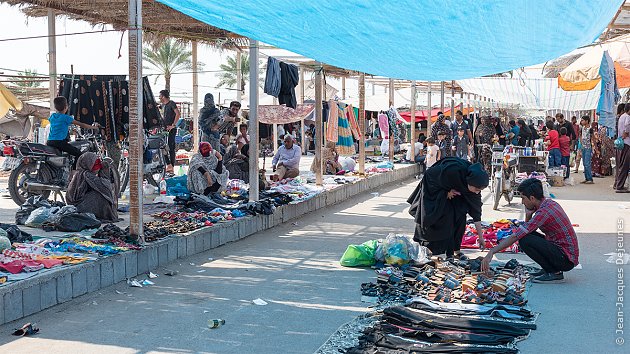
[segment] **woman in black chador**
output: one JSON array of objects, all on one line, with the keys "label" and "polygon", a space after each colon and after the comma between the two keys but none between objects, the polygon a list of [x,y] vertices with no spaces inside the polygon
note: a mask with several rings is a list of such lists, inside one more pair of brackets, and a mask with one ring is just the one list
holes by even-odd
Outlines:
[{"label": "woman in black chador", "polygon": [[480,224],[482,209],[481,191],[488,186],[489,180],[488,174],[479,163],[474,164],[458,158],[448,157],[439,161],[426,171],[422,180],[407,201],[411,204],[409,213],[415,218],[416,224],[414,240],[427,247],[435,254],[445,254],[448,259],[455,255],[460,256],[460,248],[466,225],[466,214],[470,215],[475,223],[476,228],[479,235],[480,247],[484,247],[483,233]]}]

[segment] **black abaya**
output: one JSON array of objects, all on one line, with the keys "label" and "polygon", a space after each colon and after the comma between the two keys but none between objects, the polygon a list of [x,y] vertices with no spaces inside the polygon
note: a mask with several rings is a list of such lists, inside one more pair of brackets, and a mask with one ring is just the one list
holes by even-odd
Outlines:
[{"label": "black abaya", "polygon": [[[445,253],[451,257],[455,251],[459,251],[466,224],[466,214],[470,215],[474,221],[481,221],[482,195],[469,192],[467,178],[470,178],[471,163],[464,160],[450,157],[441,160],[427,170],[422,180],[407,201],[411,204],[409,213],[415,218],[416,224],[414,240],[426,246],[435,254]],[[447,194],[452,188],[462,194],[451,199],[447,199]],[[485,187],[487,184],[479,187]]]}]

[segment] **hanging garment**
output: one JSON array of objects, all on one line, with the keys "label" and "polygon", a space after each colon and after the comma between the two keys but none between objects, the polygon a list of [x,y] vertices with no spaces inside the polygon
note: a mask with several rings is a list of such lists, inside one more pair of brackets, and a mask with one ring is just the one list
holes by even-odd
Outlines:
[{"label": "hanging garment", "polygon": [[260,123],[267,124],[287,124],[297,122],[312,114],[315,108],[313,104],[299,104],[295,109],[282,105],[262,105],[258,107],[258,119]]},{"label": "hanging garment", "polygon": [[265,93],[275,97],[279,97],[281,86],[281,75],[280,62],[276,59],[272,57],[268,57],[267,67],[264,88]]},{"label": "hanging garment", "polygon": [[381,132],[381,138],[384,139],[389,139],[389,121],[387,115],[381,112],[378,116],[378,122],[379,128]]},{"label": "hanging garment", "polygon": [[392,136],[394,140],[397,139],[398,135],[397,121],[399,115],[396,109],[392,106],[386,113],[387,115],[389,126],[389,132],[391,136]]},{"label": "hanging garment", "polygon": [[339,122],[338,118],[340,113],[339,112],[339,108],[338,103],[332,100],[328,102],[328,115],[326,120],[327,124],[325,140],[331,142],[337,143],[338,139],[338,126]]},{"label": "hanging garment", "polygon": [[361,134],[359,126],[357,119],[358,114],[356,114],[356,110],[352,105],[348,105],[346,108],[346,116],[350,124],[351,129],[353,135],[355,139],[359,140],[361,136]]},{"label": "hanging garment", "polygon": [[354,142],[353,137],[348,118],[346,117],[347,107],[349,107],[344,104],[339,104],[338,115],[338,126],[337,133],[338,137],[336,142],[337,148],[337,152],[341,155],[352,155],[355,153]]},{"label": "hanging garment", "polygon": [[297,100],[296,96],[295,89],[299,82],[299,72],[297,66],[280,62],[279,66],[281,70],[281,85],[280,92],[278,96],[279,102],[281,104],[286,104],[287,107],[296,108],[297,106]]}]

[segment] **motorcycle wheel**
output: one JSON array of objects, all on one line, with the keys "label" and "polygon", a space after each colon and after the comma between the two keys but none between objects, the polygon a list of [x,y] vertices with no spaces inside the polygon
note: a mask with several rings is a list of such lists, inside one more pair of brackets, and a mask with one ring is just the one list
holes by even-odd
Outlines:
[{"label": "motorcycle wheel", "polygon": [[503,177],[498,177],[495,185],[494,196],[494,201],[493,210],[497,210],[498,208],[499,202],[501,198],[503,191]]},{"label": "motorcycle wheel", "polygon": [[[9,192],[12,199],[16,204],[21,206],[30,196],[39,195],[46,199],[49,198],[51,191],[44,191],[40,194],[36,193],[28,192],[24,183],[31,181],[38,181],[37,175],[36,164],[34,163],[28,163],[21,162],[16,169],[14,169],[10,175],[8,182]],[[47,166],[42,164],[41,175],[39,182],[46,183],[50,182],[52,179],[52,175]]]},{"label": "motorcycle wheel", "polygon": [[159,183],[164,179],[166,174],[165,169],[161,170],[163,171],[153,174],[148,173],[144,175],[146,181],[151,185],[159,188]]}]

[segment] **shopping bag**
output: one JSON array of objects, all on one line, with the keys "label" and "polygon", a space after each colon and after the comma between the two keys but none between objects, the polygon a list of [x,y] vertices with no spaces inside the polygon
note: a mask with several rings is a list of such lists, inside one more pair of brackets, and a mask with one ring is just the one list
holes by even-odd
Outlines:
[{"label": "shopping bag", "polygon": [[371,240],[359,245],[349,245],[340,260],[340,264],[347,267],[370,266],[374,265],[376,262],[374,255],[376,250],[378,246],[378,240]]}]

